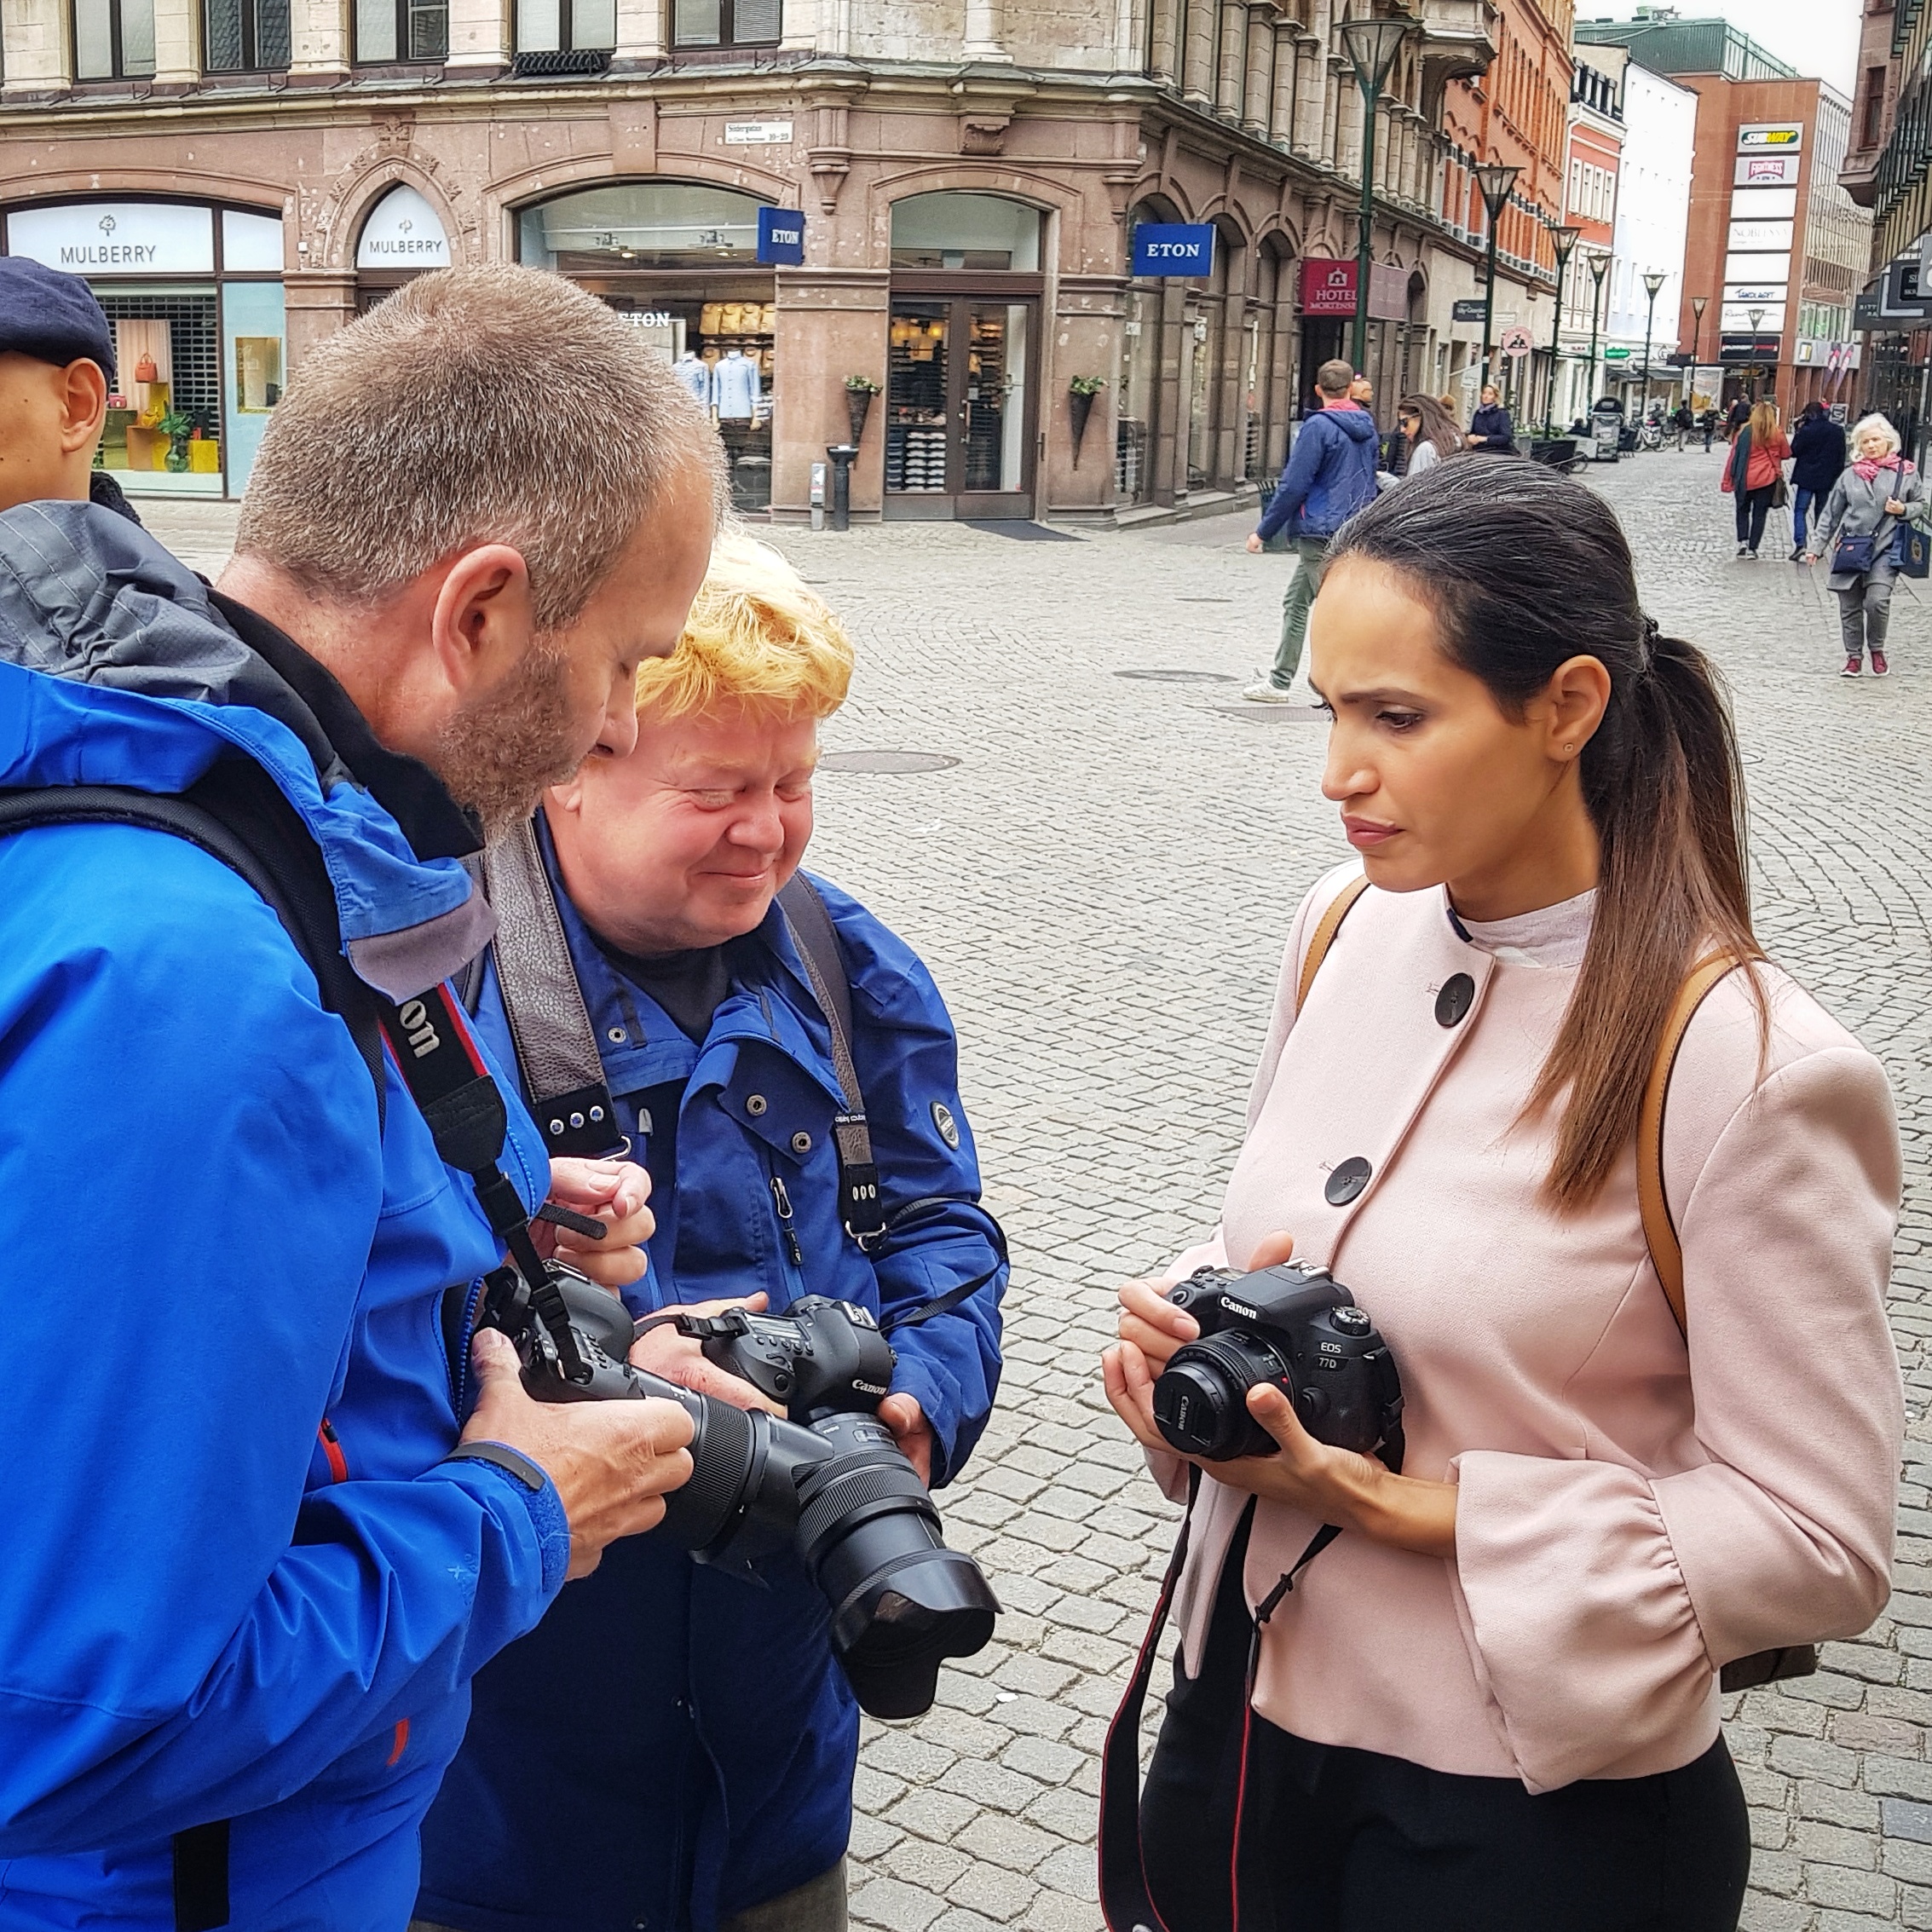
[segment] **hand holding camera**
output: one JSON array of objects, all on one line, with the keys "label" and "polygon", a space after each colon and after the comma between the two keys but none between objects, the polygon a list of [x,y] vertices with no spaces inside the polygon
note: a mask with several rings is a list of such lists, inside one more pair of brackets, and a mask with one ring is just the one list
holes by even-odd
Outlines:
[{"label": "hand holding camera", "polygon": [[1455,1485],[1401,1475],[1403,1393],[1392,1354],[1349,1292],[1324,1271],[1290,1261],[1292,1238],[1279,1233],[1257,1245],[1249,1273],[1205,1268],[1161,1296],[1145,1281],[1122,1289],[1122,1339],[1103,1356],[1108,1401],[1144,1447],[1197,1462],[1220,1481],[1395,1546],[1444,1557],[1454,1554]]}]

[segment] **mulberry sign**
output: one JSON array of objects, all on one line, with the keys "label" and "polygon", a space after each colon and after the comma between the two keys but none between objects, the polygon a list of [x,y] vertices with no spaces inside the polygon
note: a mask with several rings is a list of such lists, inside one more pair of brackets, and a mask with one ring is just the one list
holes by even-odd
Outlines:
[{"label": "mulberry sign", "polygon": [[1214,228],[1212,224],[1140,223],[1133,228],[1132,274],[1139,277],[1205,277],[1213,271]]},{"label": "mulberry sign", "polygon": [[210,208],[170,203],[96,202],[14,210],[7,217],[7,251],[74,274],[211,274],[214,268],[213,215]]},{"label": "mulberry sign", "polygon": [[400,270],[435,268],[450,266],[451,257],[447,235],[436,211],[423,195],[407,184],[399,184],[383,197],[365,222],[357,247],[355,264],[358,268]]}]

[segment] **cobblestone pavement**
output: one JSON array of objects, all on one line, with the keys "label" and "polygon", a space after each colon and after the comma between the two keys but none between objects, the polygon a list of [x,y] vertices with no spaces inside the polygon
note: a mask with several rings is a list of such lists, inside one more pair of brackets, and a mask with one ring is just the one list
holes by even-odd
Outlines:
[{"label": "cobblestone pavement", "polygon": [[[1322,731],[1306,719],[1238,703],[1238,684],[1270,655],[1289,559],[1243,555],[1245,525],[1228,518],[1154,532],[1035,544],[944,525],[776,534],[852,626],[862,659],[852,700],[826,730],[829,749],[936,752],[958,763],[913,775],[828,771],[812,862],[858,891],[926,954],[964,1037],[963,1081],[994,1204],[1009,1227],[1016,1260],[1001,1403],[971,1468],[945,1498],[949,1537],[985,1564],[1007,1609],[994,1646],[943,1677],[938,1706],[914,1724],[868,1727],[859,1775],[853,1916],[882,1932],[1094,1932],[1096,1755],[1171,1541],[1173,1517],[1098,1395],[1096,1369],[1119,1280],[1163,1261],[1214,1220],[1289,920],[1303,890],[1347,851],[1317,787]],[[1901,585],[1889,682],[1840,682],[1835,608],[1820,578],[1771,557],[1790,545],[1779,512],[1759,564],[1734,562],[1717,457],[1695,453],[1631,459],[1593,476],[1627,522],[1653,614],[1713,650],[1732,681],[1752,782],[1758,916],[1770,948],[1885,1060],[1899,1094],[1911,1175],[1895,1289],[1895,1330],[1921,1418],[1929,1291],[1928,1129],[1932,1127],[1932,876],[1925,721],[1932,681],[1932,596]],[[1820,1675],[1739,1699],[1727,1727],[1752,1807],[1755,1883],[1745,1923],[1765,1932],[1932,1926],[1932,1448],[1918,1418],[1901,1490],[1899,1585],[1888,1616],[1860,1642],[1831,1646]],[[198,508],[176,537],[206,568],[226,545],[222,516]],[[1199,683],[1122,677],[1133,671],[1187,673]]]}]

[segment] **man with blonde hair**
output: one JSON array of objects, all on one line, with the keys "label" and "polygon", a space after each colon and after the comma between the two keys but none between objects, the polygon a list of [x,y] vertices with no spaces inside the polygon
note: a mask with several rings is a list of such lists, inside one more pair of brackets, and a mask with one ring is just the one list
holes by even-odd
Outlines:
[{"label": "man with blonde hair", "polygon": [[[731,1304],[781,1311],[813,1295],[860,1304],[879,1322],[898,1357],[880,1415],[923,1479],[936,1486],[956,1474],[988,1418],[998,1375],[1004,1243],[978,1202],[979,1172],[958,1091],[954,1031],[931,975],[904,943],[845,891],[798,871],[811,831],[818,723],[845,700],[852,652],[833,615],[773,550],[735,537],[722,541],[678,652],[638,674],[637,747],[551,791],[533,824],[486,861],[499,907],[537,905],[516,929],[551,928],[567,954],[539,976],[506,930],[482,976],[478,1028],[520,1070],[551,1145],[576,1145],[568,1104],[541,1104],[572,1041],[557,997],[533,997],[571,973],[582,996],[575,1065],[614,1105],[615,1131],[649,1166],[656,1215],[649,1276],[626,1295],[634,1315]],[[790,1552],[761,1563],[757,1583],[702,1566],[659,1537],[626,1543],[479,1676],[470,1734],[424,1829],[424,1923],[470,1931],[840,1932],[859,1716],[828,1643],[825,1602]],[[843,1208],[838,1126],[849,1104],[831,1026],[845,989],[848,1053],[877,1168],[884,1236],[856,1235]],[[666,1325],[637,1344],[635,1363],[747,1407],[760,1398]]]},{"label": "man with blonde hair", "polygon": [[[652,1527],[689,1468],[683,1411],[663,1401],[541,1406],[524,1393],[505,1338],[474,1333],[482,1277],[546,1193],[606,1219],[603,1242],[565,1238],[580,1266],[614,1285],[637,1272],[648,1178],[632,1164],[550,1162],[522,1109],[460,1151],[399,1070],[450,1045],[423,1016],[492,929],[459,861],[591,754],[630,752],[638,666],[672,649],[709,556],[719,477],[715,438],[679,387],[603,306],[553,275],[499,268],[428,275],[309,354],[266,429],[233,563],[214,593],[128,521],[82,503],[31,503],[0,516],[0,1240],[14,1259],[0,1291],[12,1370],[0,1413],[0,1913],[9,1928],[400,1928],[417,1892],[418,1825],[462,1737],[471,1677],[615,1540]],[[464,1058],[458,1094],[487,1095],[486,1063]]]}]

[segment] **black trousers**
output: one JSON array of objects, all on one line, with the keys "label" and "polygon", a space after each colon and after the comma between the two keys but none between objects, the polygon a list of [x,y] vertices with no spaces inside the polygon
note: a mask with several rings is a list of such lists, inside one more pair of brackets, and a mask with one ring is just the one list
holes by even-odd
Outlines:
[{"label": "black trousers", "polygon": [[[1721,1739],[1693,1764],[1667,1773],[1625,1780],[1588,1780],[1533,1796],[1515,1779],[1453,1775],[1369,1751],[1315,1745],[1254,1716],[1246,1757],[1239,1932],[1736,1932],[1750,1860],[1746,1810],[1736,1772]],[[1225,1569],[1200,1678],[1177,1677],[1143,1792],[1141,1844],[1150,1891],[1170,1932],[1232,1932],[1231,1868],[1249,1620],[1239,1589],[1245,1534]]]},{"label": "black trousers", "polygon": [[1761,543],[1775,485],[1768,485],[1759,488],[1734,493],[1737,540],[1756,551]]}]

